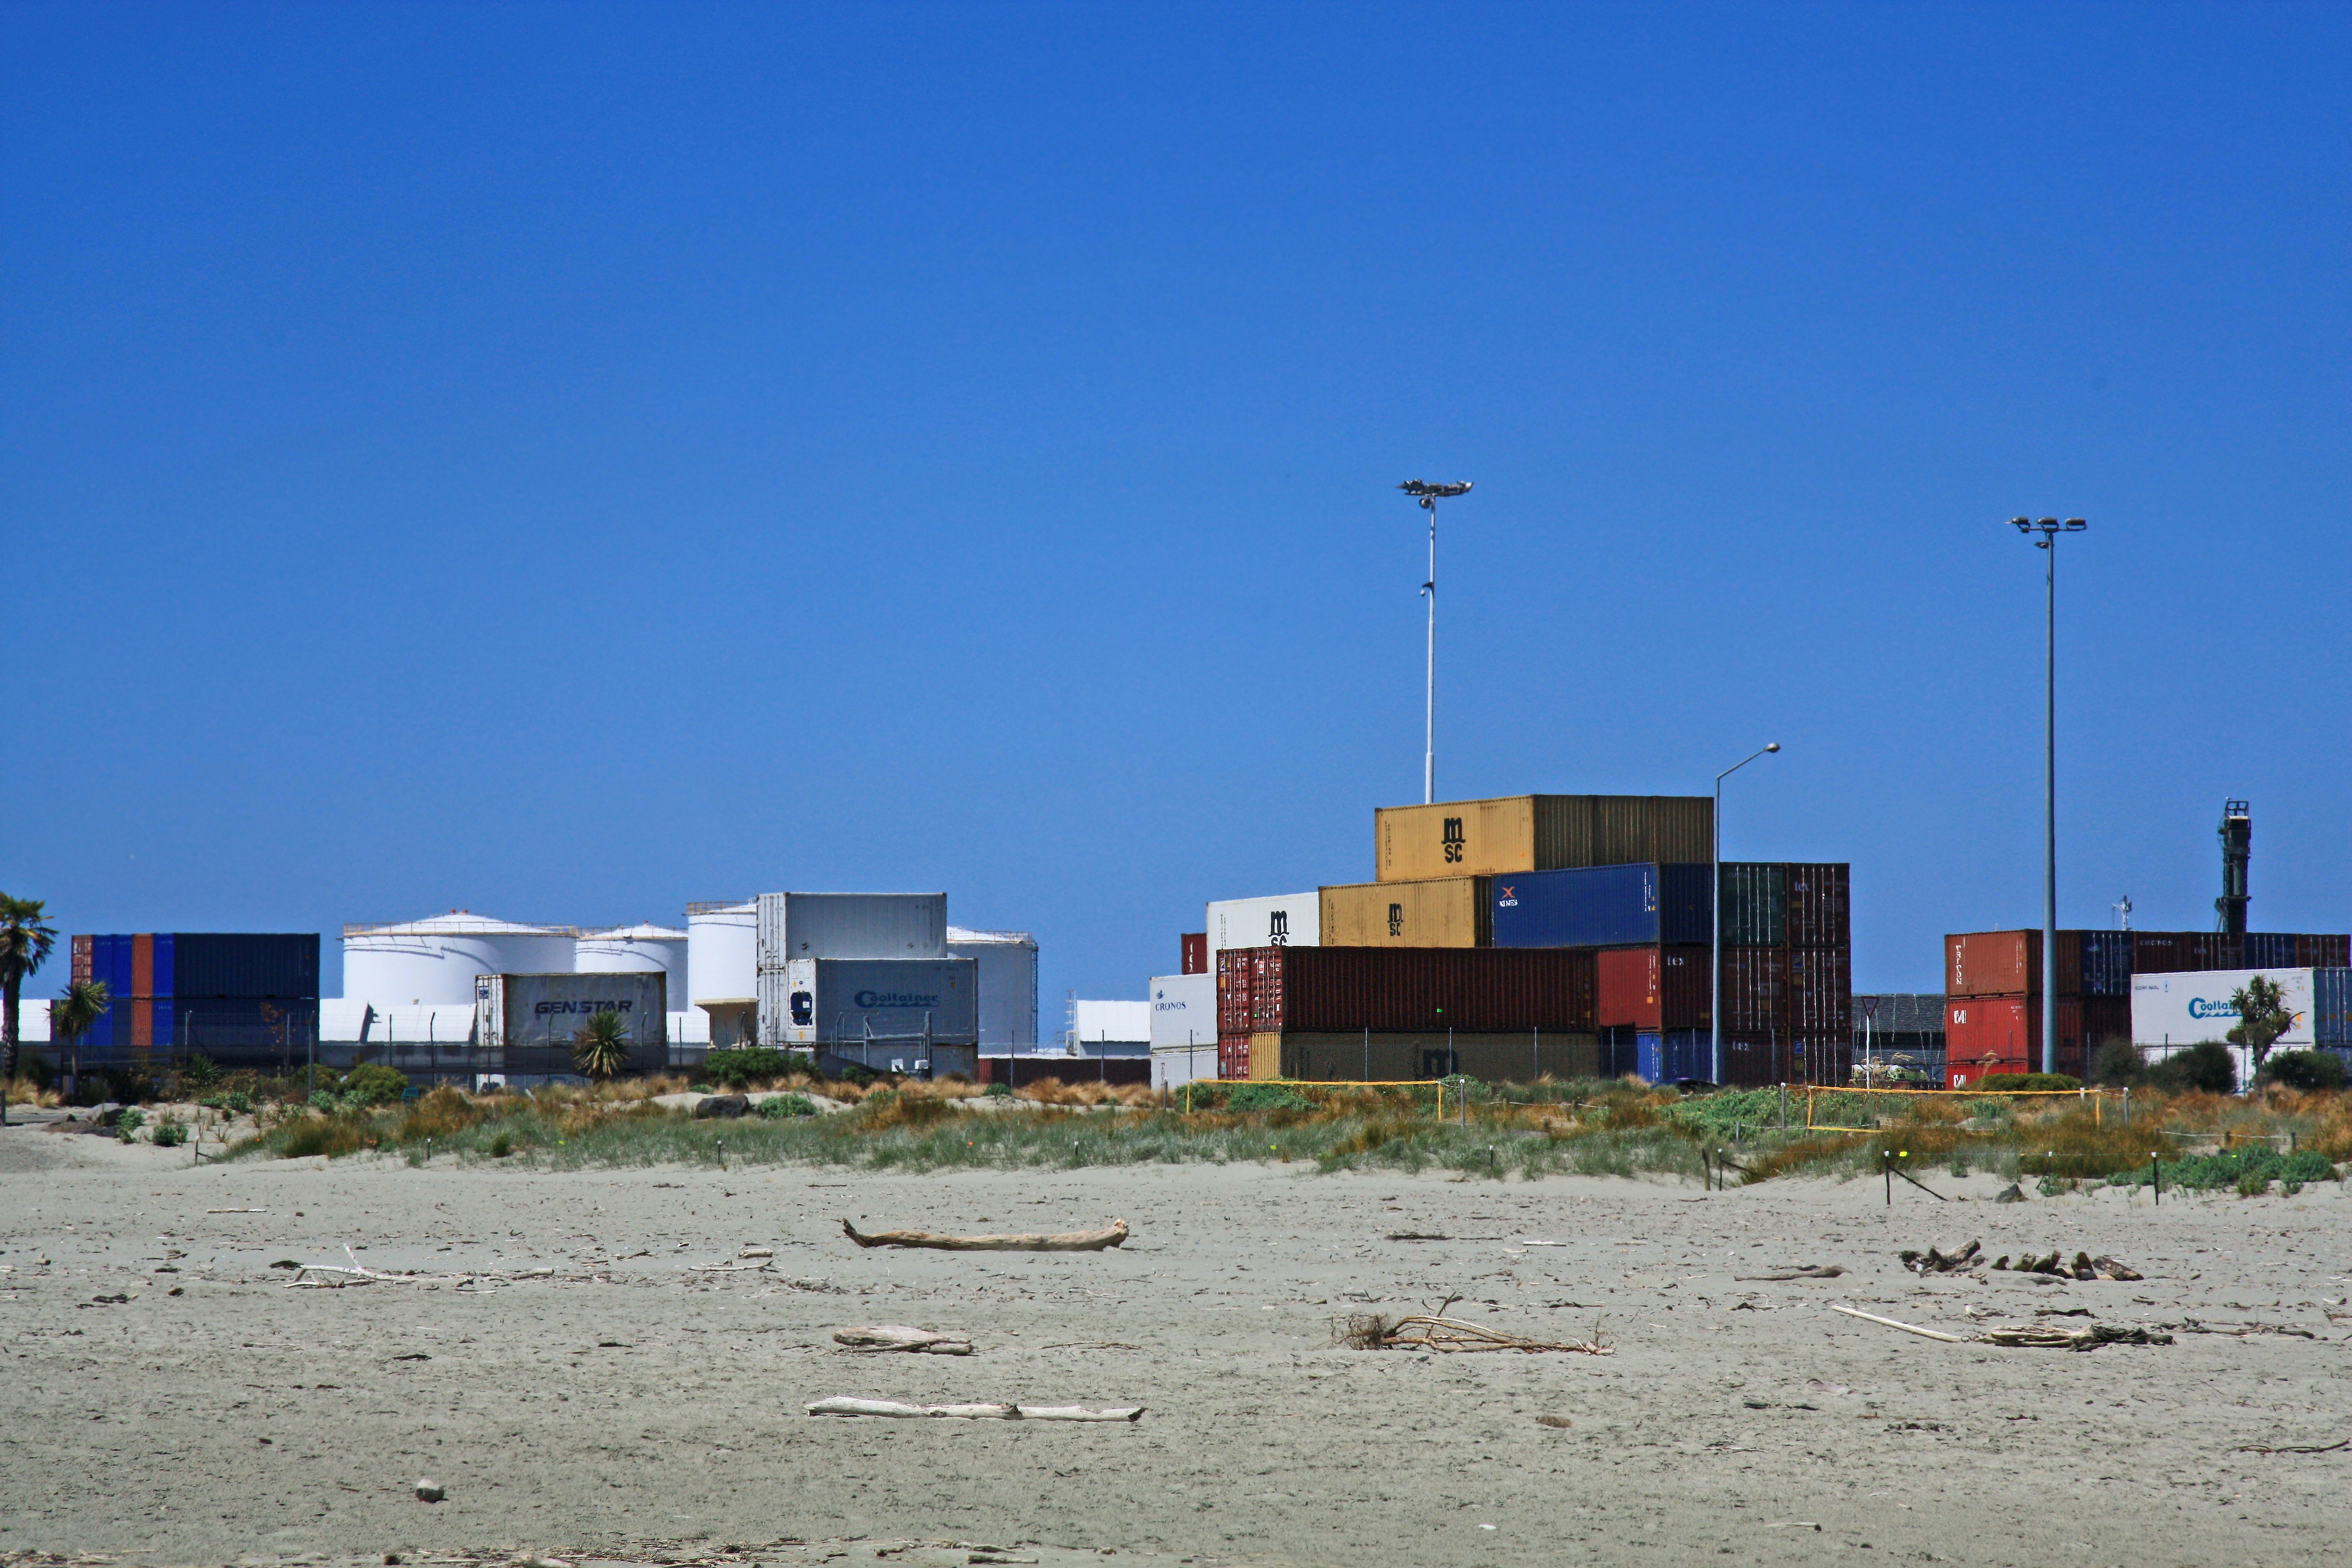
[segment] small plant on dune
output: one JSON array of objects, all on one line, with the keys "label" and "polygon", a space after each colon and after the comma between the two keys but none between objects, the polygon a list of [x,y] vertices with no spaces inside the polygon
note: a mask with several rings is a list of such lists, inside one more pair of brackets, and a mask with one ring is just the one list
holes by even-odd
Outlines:
[{"label": "small plant on dune", "polygon": [[129,1108],[121,1111],[114,1124],[114,1130],[121,1140],[125,1142],[133,1142],[138,1130],[144,1122],[144,1113],[137,1108]]},{"label": "small plant on dune", "polygon": [[184,1144],[188,1136],[188,1126],[175,1119],[167,1117],[157,1124],[151,1134],[152,1142],[161,1147],[175,1147]]},{"label": "small plant on dune", "polygon": [[625,1025],[618,1012],[606,1007],[594,1013],[574,1035],[572,1055],[575,1066],[593,1080],[600,1082],[613,1079],[629,1067],[630,1050]]},{"label": "small plant on dune", "polygon": [[999,1081],[988,1084],[982,1091],[984,1098],[1009,1098],[1013,1092],[1010,1083]]},{"label": "small plant on dune", "polygon": [[514,1146],[511,1135],[504,1131],[493,1135],[487,1147],[488,1154],[494,1159],[504,1160],[512,1154]]},{"label": "small plant on dune", "polygon": [[771,1120],[780,1120],[784,1118],[814,1116],[818,1113],[815,1106],[803,1095],[793,1093],[774,1096],[762,1102],[758,1109],[760,1116]]},{"label": "small plant on dune", "polygon": [[405,1075],[388,1066],[379,1063],[362,1063],[354,1068],[345,1076],[341,1097],[346,1104],[365,1106],[387,1103],[400,1100],[410,1086]]},{"label": "small plant on dune", "polygon": [[2267,1192],[2271,1180],[2267,1175],[2250,1171],[2239,1176],[2235,1184],[2235,1190],[2240,1197],[2251,1197],[2263,1195]]}]

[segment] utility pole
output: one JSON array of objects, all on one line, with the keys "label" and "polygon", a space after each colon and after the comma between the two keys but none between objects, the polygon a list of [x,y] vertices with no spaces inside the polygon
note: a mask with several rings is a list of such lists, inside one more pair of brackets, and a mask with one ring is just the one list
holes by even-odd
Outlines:
[{"label": "utility pole", "polygon": [[1425,707],[1424,805],[1433,803],[1433,731],[1436,501],[1441,499],[1451,499],[1466,493],[1474,487],[1470,481],[1433,484],[1412,479],[1400,484],[1398,488],[1417,500],[1418,505],[1429,514],[1428,575],[1420,591],[1428,603]]},{"label": "utility pole", "polygon": [[2011,521],[2023,535],[2042,534],[2033,545],[2046,552],[2045,666],[2045,752],[2044,891],[2042,1072],[2056,1072],[2057,988],[2054,721],[2054,590],[2055,539],[2062,533],[2082,532],[2087,525],[2084,519],[2043,518],[2038,521],[2021,516]]},{"label": "utility pole", "polygon": [[1719,1085],[1725,1081],[1722,1040],[1721,963],[1722,949],[1722,897],[1720,847],[1721,787],[1723,779],[1758,758],[1781,750],[1778,742],[1771,742],[1716,775],[1711,826],[1711,906],[1713,910],[1711,982],[1711,1081]]}]

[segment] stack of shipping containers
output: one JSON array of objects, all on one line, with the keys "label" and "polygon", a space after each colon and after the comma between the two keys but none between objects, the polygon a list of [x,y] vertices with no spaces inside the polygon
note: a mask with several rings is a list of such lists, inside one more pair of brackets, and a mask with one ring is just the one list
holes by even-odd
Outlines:
[{"label": "stack of shipping containers", "polygon": [[70,943],[72,982],[101,981],[110,988],[110,1008],[79,1042],[83,1066],[163,1066],[200,1053],[223,1067],[277,1071],[306,1059],[318,1030],[320,939],[317,933],[181,933],[75,934]]},{"label": "stack of shipping containers", "polygon": [[[1376,881],[1320,889],[1318,950],[1266,948],[1217,952],[1221,1077],[1426,1079],[1458,1070],[1488,1079],[1637,1072],[1653,1079],[1709,1077],[1712,803],[1708,797],[1535,795],[1387,809],[1376,813]],[[1846,867],[1769,865],[1724,866],[1727,1077],[1738,1082],[1844,1081],[1851,980]]]},{"label": "stack of shipping containers", "polygon": [[[2084,1077],[2101,1045],[2132,1039],[2132,975],[2224,970],[2341,967],[2347,963],[2352,936],[2319,933],[2244,933],[2063,930],[2058,931],[2056,1071]],[[2042,931],[2026,930],[1951,934],[1945,939],[1948,1085],[1958,1089],[1991,1074],[2038,1071],[2042,1067],[2043,971]]]}]

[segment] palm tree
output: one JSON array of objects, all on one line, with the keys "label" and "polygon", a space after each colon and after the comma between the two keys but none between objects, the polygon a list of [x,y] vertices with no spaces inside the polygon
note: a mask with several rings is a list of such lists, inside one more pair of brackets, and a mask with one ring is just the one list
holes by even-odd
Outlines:
[{"label": "palm tree", "polygon": [[52,1005],[52,1033],[73,1044],[72,1069],[68,1078],[68,1093],[79,1093],[79,1042],[98,1019],[110,1011],[110,987],[104,981],[87,981],[71,984],[65,997]]},{"label": "palm tree", "polygon": [[593,1079],[607,1079],[624,1071],[629,1064],[629,1049],[621,1016],[611,1008],[598,1011],[574,1034],[573,1058],[580,1070]]},{"label": "palm tree", "polygon": [[6,1121],[5,1085],[15,1077],[19,1040],[19,1006],[23,981],[39,969],[53,948],[57,931],[47,922],[44,900],[21,899],[0,893],[0,1125]]}]

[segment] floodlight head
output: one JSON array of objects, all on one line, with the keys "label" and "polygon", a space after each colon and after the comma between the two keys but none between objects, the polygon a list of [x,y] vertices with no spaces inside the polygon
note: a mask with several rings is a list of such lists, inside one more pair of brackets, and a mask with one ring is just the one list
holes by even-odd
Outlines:
[{"label": "floodlight head", "polygon": [[1448,499],[1466,493],[1474,487],[1469,481],[1433,484],[1418,479],[1410,479],[1400,484],[1398,488],[1410,496],[1425,502],[1434,499]]},{"label": "floodlight head", "polygon": [[1776,753],[1781,749],[1779,742],[1770,742],[1763,749],[1768,752]]},{"label": "floodlight head", "polygon": [[2085,531],[2087,525],[2086,521],[2080,518],[2068,519],[2063,524],[2063,530],[2070,532]]}]

